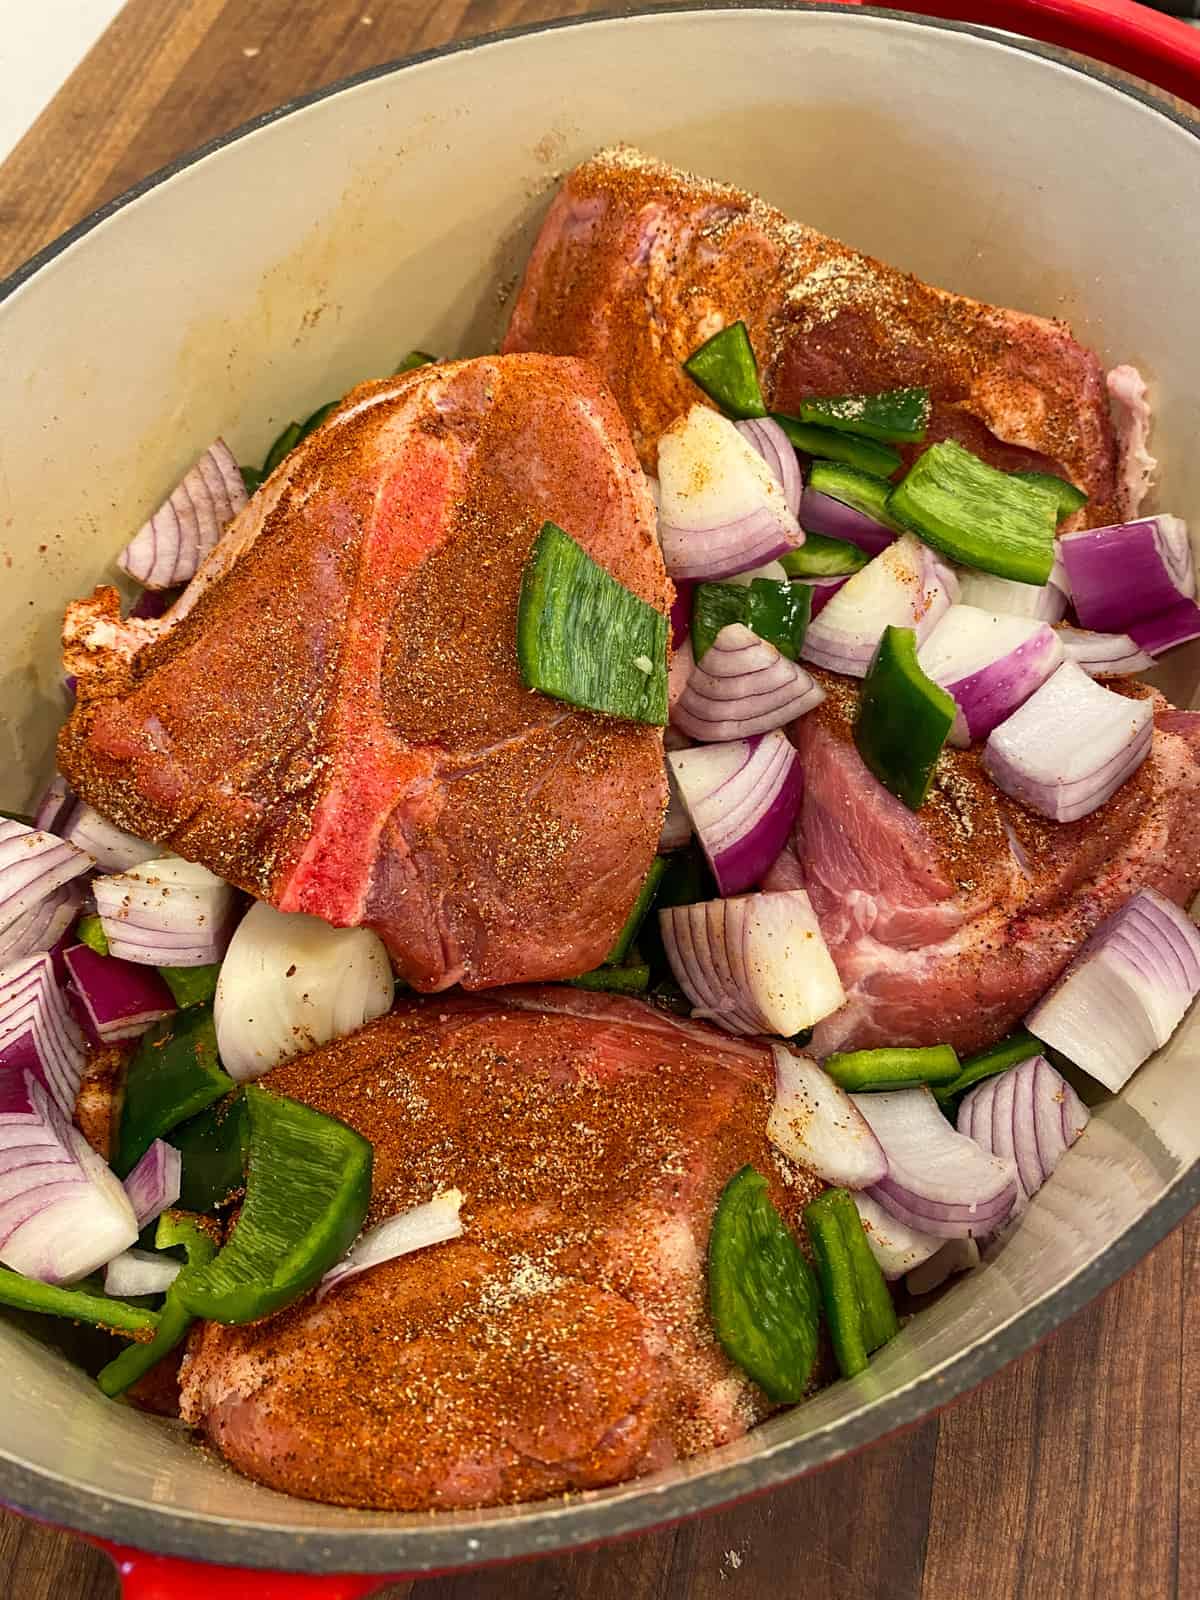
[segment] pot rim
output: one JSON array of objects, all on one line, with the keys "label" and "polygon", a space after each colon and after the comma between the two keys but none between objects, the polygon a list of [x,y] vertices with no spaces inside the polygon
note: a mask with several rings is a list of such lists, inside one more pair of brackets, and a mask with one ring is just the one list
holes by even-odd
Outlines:
[{"label": "pot rim", "polygon": [[[920,1422],[1034,1347],[1128,1271],[1200,1204],[1200,1162],[1193,1163],[1114,1244],[1055,1291],[1021,1312],[995,1336],[963,1351],[891,1397],[800,1440],[777,1444],[768,1456],[744,1459],[662,1487],[621,1485],[623,1498],[554,1500],[440,1516],[418,1527],[396,1528],[389,1513],[364,1512],[362,1526],[295,1527],[186,1512],[67,1481],[8,1455],[0,1441],[0,1504],[47,1522],[142,1549],[204,1562],[300,1573],[350,1572],[416,1575],[543,1555],[651,1530],[782,1485]],[[334,95],[422,63],[537,34],[658,17],[710,12],[792,12],[874,18],[972,36],[985,43],[1039,57],[1102,83],[1200,139],[1200,113],[1192,115],[1100,64],[1067,50],[973,24],[839,0],[690,0],[686,6],[658,3],[636,12],[612,11],[526,24],[460,40],[374,66],[290,99],[177,157],[85,217],[0,280],[0,305],[50,262],[112,215],[203,159],[252,133]],[[470,1517],[494,1518],[486,1528],[467,1522]]]}]

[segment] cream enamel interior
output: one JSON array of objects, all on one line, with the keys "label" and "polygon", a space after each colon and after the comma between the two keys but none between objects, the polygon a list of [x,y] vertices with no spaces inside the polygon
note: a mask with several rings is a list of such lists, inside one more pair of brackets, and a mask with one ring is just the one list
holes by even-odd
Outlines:
[{"label": "cream enamel interior", "polygon": [[[386,373],[409,346],[466,354],[495,346],[510,289],[557,175],[600,145],[624,138],[664,157],[756,189],[796,216],[945,286],[1068,320],[1109,362],[1136,361],[1154,383],[1162,506],[1200,522],[1200,326],[1193,287],[1200,232],[1200,147],[1192,130],[1098,78],[1008,42],[893,16],[817,9],[670,13],[568,26],[484,44],[366,80],[241,136],[136,197],[46,262],[0,304],[0,614],[5,805],[24,804],[44,777],[61,708],[55,627],[63,603],[97,582],[132,529],[218,431],[244,460],[258,460],[281,425],[362,378]],[[856,1383],[838,1385],[729,1448],[658,1477],[557,1505],[429,1518],[370,1516],[286,1499],[237,1478],[194,1447],[180,1428],[105,1402],[86,1377],[22,1329],[0,1320],[0,1497],[57,1521],[199,1558],[296,1568],[409,1571],[549,1549],[651,1524],[782,1479],[908,1421],[1025,1348],[1150,1245],[1195,1193],[1200,1147],[1200,1039],[1194,1019],[1094,1121],[1007,1248],[905,1330]],[[1200,653],[1179,654],[1163,680],[1182,704],[1192,701]]]}]

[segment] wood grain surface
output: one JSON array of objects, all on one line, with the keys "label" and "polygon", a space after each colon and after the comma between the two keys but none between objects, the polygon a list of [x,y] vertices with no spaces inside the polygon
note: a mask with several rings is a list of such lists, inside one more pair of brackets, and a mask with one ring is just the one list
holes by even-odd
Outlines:
[{"label": "wood grain surface", "polygon": [[[790,1488],[666,1532],[515,1569],[402,1584],[385,1592],[393,1600],[675,1600],[1162,1600],[1192,1600],[1200,1590],[1200,1220],[1195,1216],[1123,1281],[1039,1349],[936,1419]],[[181,152],[298,93],[374,64],[459,37],[593,8],[576,0],[449,0],[435,7],[408,0],[132,0],[0,170],[0,276],[94,208]],[[114,1600],[118,1585],[106,1558],[73,1539],[0,1514],[0,1596],[23,1600]]]}]

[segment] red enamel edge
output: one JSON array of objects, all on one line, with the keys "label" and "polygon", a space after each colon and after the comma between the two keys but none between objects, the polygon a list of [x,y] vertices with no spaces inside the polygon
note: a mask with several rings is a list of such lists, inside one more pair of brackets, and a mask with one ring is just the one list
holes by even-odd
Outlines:
[{"label": "red enamel edge", "polygon": [[143,1552],[99,1538],[89,1537],[89,1542],[104,1550],[114,1561],[121,1583],[123,1600],[243,1600],[252,1595],[255,1600],[359,1600],[398,1580],[394,1577],[344,1574],[323,1576],[282,1573],[211,1565]]}]

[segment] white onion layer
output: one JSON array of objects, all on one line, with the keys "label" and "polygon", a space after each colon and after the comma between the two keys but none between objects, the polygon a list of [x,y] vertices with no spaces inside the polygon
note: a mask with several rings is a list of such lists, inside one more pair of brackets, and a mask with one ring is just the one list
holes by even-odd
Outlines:
[{"label": "white onion layer", "polygon": [[832,1184],[860,1191],[886,1177],[888,1163],[878,1139],[845,1090],[808,1057],[798,1055],[782,1044],[772,1045],[776,1074],[775,1097],[766,1128],[767,1138],[789,1159]]}]

